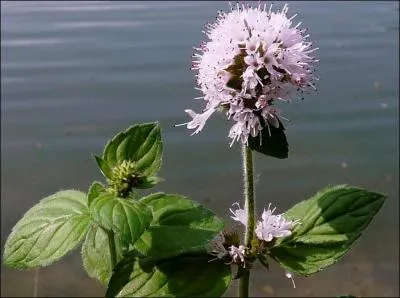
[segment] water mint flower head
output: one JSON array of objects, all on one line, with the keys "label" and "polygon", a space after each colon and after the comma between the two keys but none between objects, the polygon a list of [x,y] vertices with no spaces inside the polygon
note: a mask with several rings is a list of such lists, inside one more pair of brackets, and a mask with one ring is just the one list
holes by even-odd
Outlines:
[{"label": "water mint flower head", "polygon": [[276,100],[289,101],[296,91],[304,91],[310,86],[315,89],[313,82],[313,63],[317,60],[311,55],[316,49],[312,49],[312,43],[307,41],[306,30],[299,29],[300,23],[292,27],[292,21],[295,16],[287,17],[288,6],[286,4],[281,11],[273,12],[265,6],[254,7],[237,4],[229,13],[219,12],[215,23],[206,25],[208,41],[202,43],[195,54],[192,69],[197,72],[196,77],[198,88],[204,95],[200,98],[207,102],[203,112],[198,114],[191,110],[185,110],[193,120],[184,124],[190,129],[194,129],[193,135],[199,133],[203,128],[208,118],[217,110],[223,110],[229,119],[233,119],[234,123],[229,132],[229,136],[232,140],[231,146],[235,140],[247,144],[249,136],[256,137],[264,127],[269,129],[269,125],[279,128],[279,110],[273,105]]},{"label": "water mint flower head", "polygon": [[263,211],[262,220],[257,222],[255,231],[257,238],[268,242],[275,238],[285,237],[291,235],[291,231],[298,221],[293,221],[285,219],[282,214],[276,215],[273,214],[276,208],[270,209],[271,204],[269,204],[268,209]]}]

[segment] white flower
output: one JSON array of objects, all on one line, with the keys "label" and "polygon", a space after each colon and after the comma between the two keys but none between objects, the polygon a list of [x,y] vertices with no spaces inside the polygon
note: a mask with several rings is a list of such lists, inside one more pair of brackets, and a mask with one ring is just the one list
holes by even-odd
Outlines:
[{"label": "white flower", "polygon": [[186,124],[188,129],[198,128],[191,135],[196,134],[200,132],[204,126],[209,117],[215,112],[215,109],[209,109],[204,112],[205,113],[199,114],[195,113],[194,111],[189,109],[185,110],[185,112],[189,114],[193,119],[193,120],[187,123],[181,124],[179,125],[184,125]]},{"label": "white flower", "polygon": [[228,253],[224,246],[225,238],[222,232],[221,232],[213,238],[206,246],[206,249],[208,253],[215,256],[220,259],[224,258]]},{"label": "white flower", "polygon": [[235,202],[233,205],[233,206],[236,205],[238,206],[238,209],[234,211],[230,208],[230,212],[235,216],[231,216],[231,217],[233,220],[241,222],[242,224],[246,226],[247,224],[247,215],[245,210],[240,208],[240,207],[239,203]]},{"label": "white flower", "polygon": [[232,245],[231,247],[230,245],[228,252],[231,257],[232,257],[232,262],[237,263],[239,259],[240,261],[240,262],[244,263],[244,260],[245,248],[243,245],[239,245],[239,247]]},{"label": "white flower", "polygon": [[255,232],[257,237],[261,240],[267,241],[268,242],[275,238],[285,237],[291,235],[291,230],[298,221],[290,221],[285,219],[282,214],[276,215],[272,215],[276,208],[270,210],[271,203],[270,205],[269,203],[268,210],[264,210],[262,216],[262,220],[257,222]]},{"label": "white flower", "polygon": [[242,244],[238,247],[231,245],[227,250],[224,245],[225,244],[225,238],[223,232],[218,233],[212,240],[205,245],[205,247],[208,253],[216,257],[210,261],[218,259],[224,259],[228,256],[230,257],[230,261],[225,264],[240,263],[238,262],[245,263],[245,248]]},{"label": "white flower", "polygon": [[293,277],[293,274],[291,272],[287,271],[286,270],[285,275],[286,277],[290,279],[291,279],[293,287],[293,288],[297,288],[296,287]]},{"label": "white flower", "polygon": [[237,140],[247,145],[249,136],[255,137],[265,128],[269,129],[269,125],[279,126],[279,111],[272,107],[275,100],[289,101],[293,92],[305,90],[309,86],[315,88],[313,84],[313,62],[318,61],[311,55],[316,48],[312,49],[312,43],[305,40],[308,36],[305,31],[298,28],[300,23],[292,28],[292,20],[295,16],[288,18],[286,14],[289,6],[284,6],[281,11],[273,12],[265,6],[253,7],[238,4],[230,13],[220,12],[215,23],[206,25],[206,35],[210,41],[203,42],[199,48],[194,49],[200,53],[195,53],[192,69],[197,71],[196,78],[199,90],[205,95],[199,98],[206,100],[206,106],[202,114],[197,114],[191,110],[185,110],[192,118],[191,122],[183,123],[190,129],[195,129],[194,135],[202,130],[208,118],[219,108],[225,112],[228,118],[235,121],[229,133],[232,143]]}]

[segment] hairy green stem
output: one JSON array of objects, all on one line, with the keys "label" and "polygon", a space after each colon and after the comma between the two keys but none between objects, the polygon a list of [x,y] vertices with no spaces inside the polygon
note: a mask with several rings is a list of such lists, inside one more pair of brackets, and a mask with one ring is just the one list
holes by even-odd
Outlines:
[{"label": "hairy green stem", "polygon": [[114,233],[111,229],[110,231],[107,231],[109,246],[111,263],[112,267],[112,269],[113,271],[117,263],[117,256],[115,242],[115,238]]},{"label": "hairy green stem", "polygon": [[246,271],[240,279],[239,282],[239,286],[238,297],[249,297],[249,293],[250,275],[250,271]]},{"label": "hairy green stem", "polygon": [[32,297],[38,297],[38,290],[39,276],[39,272],[40,268],[36,268],[35,272],[34,281],[33,293]]},{"label": "hairy green stem", "polygon": [[[242,151],[243,163],[244,194],[245,200],[245,209],[247,216],[247,222],[245,234],[245,246],[250,249],[254,233],[254,213],[255,209],[254,200],[254,189],[253,166],[253,162],[252,151],[247,145],[243,145]],[[238,293],[239,297],[249,297],[250,271],[246,271],[242,277],[239,282],[239,289]]]}]

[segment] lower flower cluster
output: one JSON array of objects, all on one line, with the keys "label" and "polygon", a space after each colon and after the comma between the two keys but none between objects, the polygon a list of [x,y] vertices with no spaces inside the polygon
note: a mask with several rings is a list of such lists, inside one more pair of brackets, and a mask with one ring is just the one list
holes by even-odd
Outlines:
[{"label": "lower flower cluster", "polygon": [[[255,232],[257,238],[263,241],[270,242],[275,238],[286,237],[291,235],[291,231],[295,225],[299,223],[299,221],[286,220],[282,214],[275,215],[273,214],[276,208],[271,209],[271,204],[269,204],[266,211],[264,207],[264,210],[261,217],[262,219],[257,222]],[[238,209],[234,210],[230,209],[231,213],[233,214],[232,219],[241,222],[245,227],[247,224],[247,215],[245,210],[240,207],[239,203],[235,203],[232,205],[237,205]]]},{"label": "lower flower cluster", "polygon": [[[274,214],[276,208],[271,209],[271,203],[266,210],[265,207],[261,216],[261,220],[257,221],[255,231],[256,238],[253,242],[255,247],[246,247],[240,244],[239,236],[237,232],[227,232],[225,231],[221,232],[210,241],[206,246],[207,252],[216,257],[212,260],[218,259],[222,259],[228,264],[236,264],[243,268],[249,267],[254,259],[255,260],[259,254],[263,256],[266,252],[264,247],[273,245],[273,240],[279,238],[290,236],[295,225],[300,223],[298,220],[288,220],[281,214]],[[234,203],[233,206],[237,206],[237,210],[229,209],[232,214],[232,219],[241,223],[245,226],[247,225],[247,214],[245,210],[240,207],[239,203]],[[294,287],[295,287],[292,272],[285,272],[286,277],[291,279]]]},{"label": "lower flower cluster", "polygon": [[208,243],[206,248],[208,252],[212,255],[216,256],[217,259],[223,259],[229,264],[235,263],[239,265],[242,264],[245,268],[245,256],[246,250],[245,246],[239,244],[239,235],[235,232],[230,233],[226,232],[221,232],[216,236]]}]

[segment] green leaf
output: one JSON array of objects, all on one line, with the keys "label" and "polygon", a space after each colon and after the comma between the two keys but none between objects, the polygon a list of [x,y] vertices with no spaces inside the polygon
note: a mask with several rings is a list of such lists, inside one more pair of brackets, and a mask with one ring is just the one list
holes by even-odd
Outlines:
[{"label": "green leaf", "polygon": [[[161,166],[162,154],[162,145],[160,125],[157,123],[147,123],[134,125],[124,131],[119,133],[106,144],[102,158],[107,163],[108,167],[112,168],[121,164],[125,160],[133,161],[135,164],[135,170],[142,174],[144,176],[150,176],[158,172]],[[106,177],[111,178],[110,174],[103,169],[103,164],[99,165]]]},{"label": "green leaf", "polygon": [[285,219],[299,219],[301,223],[294,228],[291,236],[279,240],[271,250],[270,255],[289,271],[304,275],[315,273],[335,263],[348,251],[355,240],[359,238],[384,203],[385,195],[350,186],[340,185],[333,187],[329,187],[319,192],[311,198],[296,205],[285,213]]},{"label": "green leaf", "polygon": [[153,220],[150,227],[135,244],[135,249],[144,255],[158,259],[175,256],[185,253],[194,252],[201,252],[205,253],[204,245],[210,241],[213,237],[223,229],[224,225],[222,221],[211,211],[186,197],[175,194],[155,193],[141,199],[140,202],[147,205],[152,211]]},{"label": "green leaf", "polygon": [[105,186],[103,185],[99,182],[95,181],[96,182],[93,182],[89,189],[88,194],[88,206],[90,206],[93,200],[99,196],[105,189]]},{"label": "green leaf", "polygon": [[211,261],[208,255],[182,255],[176,258],[162,260],[158,263],[148,262],[146,258],[140,257],[135,254],[130,254],[116,266],[115,272],[110,281],[106,297],[210,297],[219,297],[225,292],[231,281],[231,276],[230,267],[220,260]]},{"label": "green leaf", "polygon": [[105,177],[111,178],[112,176],[112,170],[108,164],[104,159],[100,157],[95,155],[95,160],[99,167],[102,173]]},{"label": "green leaf", "polygon": [[116,197],[111,194],[103,193],[93,201],[90,207],[90,211],[94,221],[107,230],[111,230],[117,233],[124,242],[133,244],[141,235],[150,224],[152,218],[150,210],[146,206],[146,205],[138,201],[132,201]]},{"label": "green leaf", "polygon": [[193,201],[186,197],[176,194],[167,194],[159,192],[161,193],[155,193],[141,199],[140,202],[144,203],[152,210],[153,218],[152,225],[182,226],[189,227],[196,229],[208,230],[217,233],[223,229],[224,225],[223,221],[216,216],[213,212],[198,203]]},{"label": "green leaf", "polygon": [[90,219],[87,207],[86,194],[82,192],[74,190],[64,190],[56,193],[44,199],[27,211],[20,221],[15,225],[6,242],[3,257],[5,264],[12,267],[22,269],[48,265],[58,260],[78,245],[85,235],[88,228]]},{"label": "green leaf", "polygon": [[160,182],[164,181],[164,179],[160,177],[152,176],[150,177],[143,177],[143,178],[139,183],[139,184],[135,186],[135,188],[140,189],[146,189],[154,187],[154,186]]},{"label": "green leaf", "polygon": [[[89,276],[96,279],[102,283],[103,285],[107,285],[112,274],[112,267],[110,255],[108,237],[107,232],[97,225],[92,225],[89,230],[83,243],[81,253],[84,267]],[[117,261],[122,260],[123,250],[123,245],[121,240],[114,234],[115,239],[117,254]]]},{"label": "green leaf", "polygon": [[197,203],[183,196],[172,194],[156,193],[141,199],[140,202],[146,205],[152,210],[153,218],[151,225],[134,245],[134,250],[116,267],[115,272],[110,281],[107,295],[130,296],[221,296],[229,285],[231,278],[230,267],[219,260],[211,261],[214,257],[206,252],[205,245],[218,233],[223,229],[223,222],[209,210]]},{"label": "green leaf", "polygon": [[206,230],[199,228],[191,228],[183,226],[152,226],[146,230],[135,244],[134,248],[143,255],[157,259],[168,258],[191,252],[202,253],[206,254],[205,244],[212,240],[216,233],[215,231]]},{"label": "green leaf", "polygon": [[152,211],[153,217],[152,226],[144,232],[133,248],[144,255],[158,259],[176,256],[182,254],[192,252],[200,252],[205,253],[204,245],[210,241],[214,236],[222,230],[224,226],[222,221],[212,212],[201,205],[185,197],[175,194],[155,193],[139,200],[148,206]]},{"label": "green leaf", "polygon": [[281,159],[284,159],[288,157],[288,150],[289,152],[288,143],[284,131],[285,129],[282,123],[278,119],[279,125],[278,129],[272,125],[268,125],[263,124],[263,128],[259,134],[255,137],[249,136],[248,141],[248,146],[253,150],[261,153],[267,155]]}]

